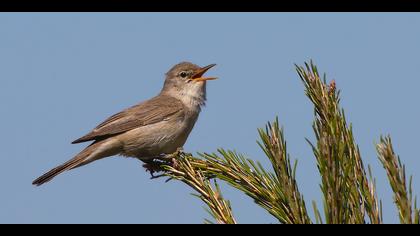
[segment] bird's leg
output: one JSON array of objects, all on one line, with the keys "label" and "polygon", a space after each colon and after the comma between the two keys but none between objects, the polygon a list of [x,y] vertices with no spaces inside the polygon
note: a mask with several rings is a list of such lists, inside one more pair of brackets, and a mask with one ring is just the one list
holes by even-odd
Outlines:
[{"label": "bird's leg", "polygon": [[164,154],[159,158],[158,159],[162,161],[167,163],[169,165],[177,169],[178,163],[176,159],[180,154],[184,153],[183,151],[183,147],[178,147],[175,152],[168,154]]},{"label": "bird's leg", "polygon": [[163,154],[158,158],[157,159],[164,161],[171,161],[171,162],[182,153],[183,153],[183,149],[182,147],[178,147],[175,152],[167,154]]},{"label": "bird's leg", "polygon": [[157,172],[162,172],[164,171],[161,166],[163,164],[171,166],[176,169],[178,165],[178,163],[176,159],[182,152],[183,154],[183,149],[184,148],[180,147],[174,152],[169,154],[162,154],[156,157],[145,160],[143,159],[139,159],[144,162],[143,166],[146,170],[146,172],[149,171],[151,175],[151,179],[158,178],[164,176],[164,174],[162,174],[155,176],[154,173]]},{"label": "bird's leg", "polygon": [[151,159],[149,160],[141,160],[145,163],[142,165],[146,170],[146,172],[149,171],[152,179],[154,178],[158,178],[154,175],[155,172],[159,172],[163,171],[161,167],[161,164],[163,163],[153,160],[155,159]]},{"label": "bird's leg", "polygon": [[164,174],[156,175],[154,175],[154,173],[159,172],[164,172],[162,165],[168,165],[173,167],[176,168],[176,159],[175,157],[179,155],[179,151],[178,149],[176,153],[168,154],[163,154],[156,157],[145,160],[139,159],[145,163],[142,165],[146,170],[146,172],[150,172],[151,176],[151,179],[158,178],[164,176]]}]

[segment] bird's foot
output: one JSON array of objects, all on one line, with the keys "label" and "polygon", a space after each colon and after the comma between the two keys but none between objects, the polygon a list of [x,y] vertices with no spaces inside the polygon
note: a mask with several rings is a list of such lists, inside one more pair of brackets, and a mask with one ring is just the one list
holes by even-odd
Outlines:
[{"label": "bird's foot", "polygon": [[173,159],[177,158],[180,154],[184,153],[182,147],[178,147],[180,148],[177,148],[175,152],[167,154],[163,154],[157,159],[164,161],[168,161],[172,162],[173,160]]},{"label": "bird's foot", "polygon": [[161,166],[163,163],[160,161],[151,160],[149,161],[142,161],[145,163],[142,165],[146,170],[146,172],[150,172],[151,178],[152,179],[157,178],[163,175],[154,175],[154,173],[161,172],[163,172],[164,171]]},{"label": "bird's foot", "polygon": [[162,167],[162,165],[167,165],[172,167],[175,169],[177,169],[179,165],[178,164],[177,158],[182,154],[184,154],[183,149],[184,148],[180,147],[174,152],[169,154],[162,154],[150,160],[141,160],[144,162],[143,166],[146,170],[146,172],[150,172],[151,175],[151,179],[159,178],[160,177],[165,176],[165,174],[154,175],[154,173],[159,172],[165,172],[165,171]]},{"label": "bird's foot", "polygon": [[164,165],[170,166],[176,169],[178,166],[176,158],[169,158],[167,157],[163,159],[162,158],[158,158],[150,160],[144,161],[143,159],[144,164],[142,165],[146,170],[146,172],[150,172],[151,178],[152,179],[153,179],[165,176],[165,173],[157,175],[154,173],[165,172],[164,168],[161,166]]}]

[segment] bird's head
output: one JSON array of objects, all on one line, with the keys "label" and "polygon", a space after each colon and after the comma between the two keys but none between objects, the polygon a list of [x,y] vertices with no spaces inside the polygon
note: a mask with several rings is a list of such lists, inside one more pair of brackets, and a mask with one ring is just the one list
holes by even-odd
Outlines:
[{"label": "bird's head", "polygon": [[200,105],[204,104],[206,97],[206,81],[211,80],[218,79],[215,77],[202,77],[208,70],[217,64],[211,64],[205,67],[201,67],[192,63],[188,62],[182,62],[172,67],[166,74],[166,77],[162,93],[175,97],[184,101],[189,101],[189,99],[196,99],[201,100]]}]

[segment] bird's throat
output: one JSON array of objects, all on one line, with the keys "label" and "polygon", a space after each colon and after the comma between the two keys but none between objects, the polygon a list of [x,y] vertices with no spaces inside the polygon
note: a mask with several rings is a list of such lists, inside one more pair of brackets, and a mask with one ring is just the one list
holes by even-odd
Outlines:
[{"label": "bird's throat", "polygon": [[178,99],[182,101],[185,106],[192,110],[200,110],[203,105],[204,107],[206,100],[206,87],[205,82],[192,82],[196,85],[186,89],[180,92],[180,95]]}]

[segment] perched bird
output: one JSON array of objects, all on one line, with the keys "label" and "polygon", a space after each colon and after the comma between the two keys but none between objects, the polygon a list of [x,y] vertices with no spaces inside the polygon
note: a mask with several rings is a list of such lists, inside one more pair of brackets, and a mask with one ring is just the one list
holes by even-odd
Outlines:
[{"label": "perched bird", "polygon": [[73,144],[90,141],[94,141],[73,158],[65,163],[54,168],[33,181],[33,184],[38,186],[44,184],[65,171],[76,168],[106,157],[117,155],[136,158],[146,161],[151,160],[164,154],[171,154],[184,145],[198,118],[200,111],[206,100],[206,81],[216,79],[215,77],[203,77],[204,73],[216,64],[212,64],[204,67],[200,67],[189,62],[183,62],[173,66],[166,74],[166,78],[162,90],[157,96],[131,107],[111,116],[86,135],[72,142]]}]

